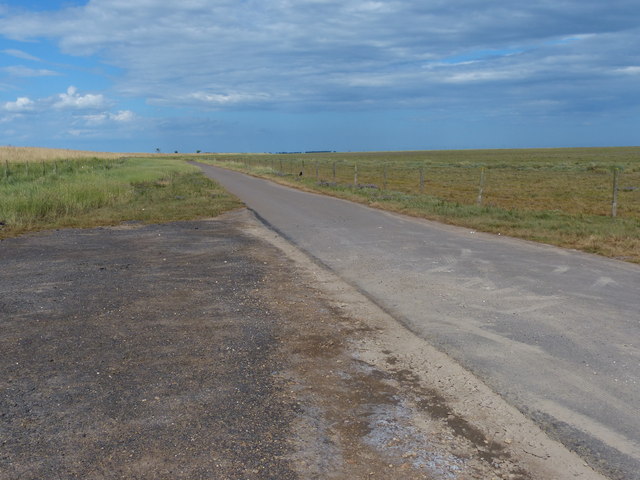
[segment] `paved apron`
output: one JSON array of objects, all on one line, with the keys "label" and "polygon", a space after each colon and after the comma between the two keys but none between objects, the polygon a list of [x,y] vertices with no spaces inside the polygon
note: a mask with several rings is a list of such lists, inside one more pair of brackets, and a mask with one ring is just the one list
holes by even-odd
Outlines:
[{"label": "paved apron", "polygon": [[235,172],[199,164],[203,171],[236,195],[268,225],[363,292],[416,333],[456,359],[506,399],[613,478],[640,478],[640,266],[567,250],[396,215],[330,197],[306,193]]}]

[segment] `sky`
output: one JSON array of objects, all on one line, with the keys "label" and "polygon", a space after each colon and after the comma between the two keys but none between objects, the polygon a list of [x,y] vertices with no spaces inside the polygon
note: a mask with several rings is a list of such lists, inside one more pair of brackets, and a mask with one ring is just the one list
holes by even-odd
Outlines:
[{"label": "sky", "polygon": [[119,152],[234,152],[419,150],[640,145],[640,3],[636,0],[175,0],[0,0],[0,145],[33,146]]}]

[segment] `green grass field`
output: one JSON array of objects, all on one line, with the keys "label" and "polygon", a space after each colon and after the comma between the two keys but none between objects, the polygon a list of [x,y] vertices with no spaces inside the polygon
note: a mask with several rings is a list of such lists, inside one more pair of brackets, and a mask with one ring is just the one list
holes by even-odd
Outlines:
[{"label": "green grass field", "polygon": [[[475,229],[572,248],[640,263],[640,147],[622,148],[596,148],[396,152],[281,154],[221,154],[202,157],[204,161],[243,170],[302,188],[350,199],[378,207]],[[616,218],[611,218],[615,169],[619,171]]]},{"label": "green grass field", "polygon": [[123,221],[134,220],[149,223],[212,217],[231,209],[241,206],[240,202],[201,174],[197,168],[168,157],[149,158],[83,159],[15,162],[0,166],[0,238],[46,229],[72,227],[86,227],[117,224]]}]

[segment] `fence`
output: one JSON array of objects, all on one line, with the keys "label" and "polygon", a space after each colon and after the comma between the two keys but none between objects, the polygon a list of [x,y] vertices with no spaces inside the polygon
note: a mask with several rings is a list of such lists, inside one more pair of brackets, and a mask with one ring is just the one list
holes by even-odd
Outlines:
[{"label": "fence", "polygon": [[[626,169],[608,165],[547,165],[529,166],[444,164],[404,164],[397,162],[361,162],[309,160],[281,157],[258,156],[244,158],[241,163],[247,168],[254,167],[267,168],[266,173],[319,182],[326,186],[351,186],[356,188],[429,195],[444,200],[461,204],[475,204],[487,207],[497,207],[512,210],[559,211],[570,214],[604,215],[640,218],[640,167]],[[228,161],[239,162],[230,157]]]}]

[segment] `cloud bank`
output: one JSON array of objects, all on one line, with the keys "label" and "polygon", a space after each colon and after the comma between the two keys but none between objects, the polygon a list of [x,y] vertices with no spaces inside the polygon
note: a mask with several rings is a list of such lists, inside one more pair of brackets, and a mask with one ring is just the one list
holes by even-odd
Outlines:
[{"label": "cloud bank", "polygon": [[[0,35],[18,42],[53,40],[64,54],[97,59],[120,72],[112,80],[111,96],[126,99],[142,99],[150,106],[191,109],[195,112],[255,111],[308,112],[352,112],[391,109],[421,109],[431,115],[485,117],[537,117],[603,115],[636,115],[639,102],[640,56],[640,4],[636,1],[579,0],[523,2],[503,0],[397,0],[383,1],[343,0],[183,0],[175,3],[156,0],[91,0],[85,5],[44,12],[5,11],[0,20]],[[105,100],[100,94],[61,93],[55,108],[103,108]],[[38,61],[25,42],[24,48],[8,49],[3,53],[19,59]],[[23,70],[23,75],[47,75],[48,69]]]}]

